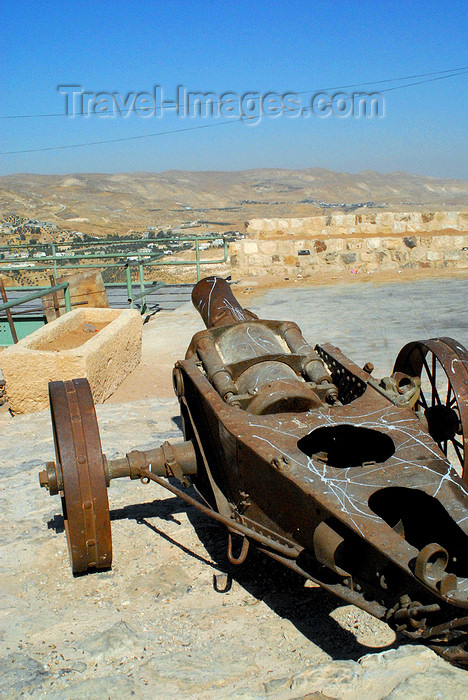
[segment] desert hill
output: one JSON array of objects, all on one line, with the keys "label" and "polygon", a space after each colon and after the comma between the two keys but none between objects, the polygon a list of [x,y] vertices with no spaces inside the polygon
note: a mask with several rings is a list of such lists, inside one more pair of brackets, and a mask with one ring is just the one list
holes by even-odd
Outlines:
[{"label": "desert hill", "polygon": [[440,179],[397,172],[385,174],[372,171],[364,171],[356,174],[336,172],[318,168],[302,170],[263,169],[229,172],[205,172],[169,171],[158,173],[137,172],[116,174],[88,173],[56,175],[17,174],[0,177],[0,214],[13,214],[55,223],[59,228],[76,229],[86,232],[124,232],[144,229],[149,226],[191,226],[195,231],[241,229],[245,220],[251,218],[316,215],[325,211],[357,211],[361,209],[414,210],[466,208],[468,200],[468,181]]}]

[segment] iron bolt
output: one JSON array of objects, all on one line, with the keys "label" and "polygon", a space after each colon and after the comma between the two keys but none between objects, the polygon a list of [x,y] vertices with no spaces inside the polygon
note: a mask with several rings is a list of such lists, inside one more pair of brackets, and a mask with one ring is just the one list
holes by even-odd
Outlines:
[{"label": "iron bolt", "polygon": [[48,474],[46,470],[42,470],[39,474],[39,478],[40,486],[49,489],[49,481]]}]

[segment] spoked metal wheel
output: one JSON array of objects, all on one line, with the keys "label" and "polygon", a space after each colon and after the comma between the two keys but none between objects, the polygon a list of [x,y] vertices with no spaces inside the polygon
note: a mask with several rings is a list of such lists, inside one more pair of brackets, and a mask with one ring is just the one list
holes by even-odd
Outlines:
[{"label": "spoked metal wheel", "polygon": [[50,406],[55,446],[56,463],[47,467],[55,472],[57,488],[61,493],[63,514],[71,564],[74,574],[93,569],[110,568],[112,561],[112,546],[110,520],[106,481],[98,426],[90,387],[86,379],[75,379],[68,381],[56,381],[49,384]]},{"label": "spoked metal wheel", "polygon": [[461,465],[464,480],[468,482],[468,352],[464,346],[450,338],[444,337],[412,342],[403,347],[395,361],[394,372],[401,372],[421,378],[421,390],[420,397],[414,408],[423,411],[427,421],[430,434],[442,450],[453,462]]}]

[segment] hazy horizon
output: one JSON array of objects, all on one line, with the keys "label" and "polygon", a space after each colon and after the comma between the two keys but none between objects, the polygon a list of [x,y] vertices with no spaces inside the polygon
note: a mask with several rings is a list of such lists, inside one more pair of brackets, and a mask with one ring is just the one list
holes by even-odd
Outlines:
[{"label": "hazy horizon", "polygon": [[102,176],[141,174],[160,175],[166,173],[198,173],[202,174],[215,173],[224,173],[228,174],[261,171],[278,171],[291,172],[322,171],[342,175],[376,174],[385,176],[402,174],[422,178],[428,178],[438,180],[458,180],[462,182],[468,181],[468,177],[448,177],[437,175],[428,175],[418,172],[399,170],[390,170],[386,171],[368,168],[360,170],[339,170],[317,166],[312,166],[300,168],[284,167],[260,167],[255,167],[231,169],[224,169],[168,168],[160,170],[134,169],[114,171],[108,170],[83,170],[52,172],[22,171],[0,174],[0,178],[20,176],[37,176],[52,177],[82,175]]}]

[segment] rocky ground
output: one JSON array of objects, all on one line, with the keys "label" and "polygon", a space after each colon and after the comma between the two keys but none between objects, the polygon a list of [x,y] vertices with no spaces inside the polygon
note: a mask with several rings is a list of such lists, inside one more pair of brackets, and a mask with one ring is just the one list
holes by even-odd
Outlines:
[{"label": "rocky ground", "polygon": [[[273,698],[277,700],[301,698],[466,698],[466,672],[453,667],[422,646],[407,643],[384,624],[305,581],[254,551],[242,567],[231,567],[226,558],[227,535],[223,528],[160,487],[122,480],[113,483],[109,491],[115,561],[111,571],[73,577],[69,567],[60,501],[39,487],[37,475],[44,462],[53,458],[53,443],[48,412],[13,417],[6,411],[0,413],[0,462],[2,469],[0,488],[0,518],[3,533],[0,558],[0,697],[124,699],[129,698]],[[104,453],[111,457],[181,437],[175,398],[136,397],[130,402],[107,403],[97,408]],[[155,316],[145,333],[152,343],[154,361],[170,362],[170,353],[178,353],[183,339],[202,326],[188,307],[171,314]],[[385,304],[381,312],[374,303],[370,320],[387,340],[367,358],[386,364],[398,323]],[[437,322],[445,332],[463,288],[445,286],[432,301],[438,308]],[[336,313],[327,321],[332,338],[344,347],[353,341],[353,326],[346,327]],[[411,334],[424,337],[424,288],[414,289],[414,326]],[[314,328],[304,304],[319,307],[315,291],[291,295],[297,312],[309,318],[306,338]],[[278,309],[278,292],[249,305],[255,310],[287,317],[287,304]],[[170,330],[173,341],[164,357],[162,340]],[[357,300],[348,289],[348,303],[356,307]],[[379,303],[393,296],[383,288]],[[451,300],[444,312],[443,294]],[[144,361],[150,363],[150,353],[146,347]],[[387,323],[384,327],[379,319],[383,312]],[[355,351],[373,350],[372,345]]]},{"label": "rocky ground", "polygon": [[[386,625],[318,588],[305,585],[303,580],[253,551],[243,567],[233,569],[226,559],[226,534],[223,528],[157,486],[127,481],[114,482],[109,492],[115,561],[112,571],[75,577],[70,572],[60,501],[38,487],[37,474],[44,461],[54,456],[48,412],[28,416],[12,418],[5,412],[0,417],[3,440],[0,449],[3,471],[0,489],[3,539],[1,547],[1,622],[0,697],[97,698],[227,698],[301,698],[305,696],[337,698],[407,698],[466,697],[466,673],[449,665],[427,649],[396,638]],[[171,399],[148,399],[132,403],[98,406],[103,450],[111,457],[133,448],[143,448],[166,439],[180,439],[176,402]]]}]

